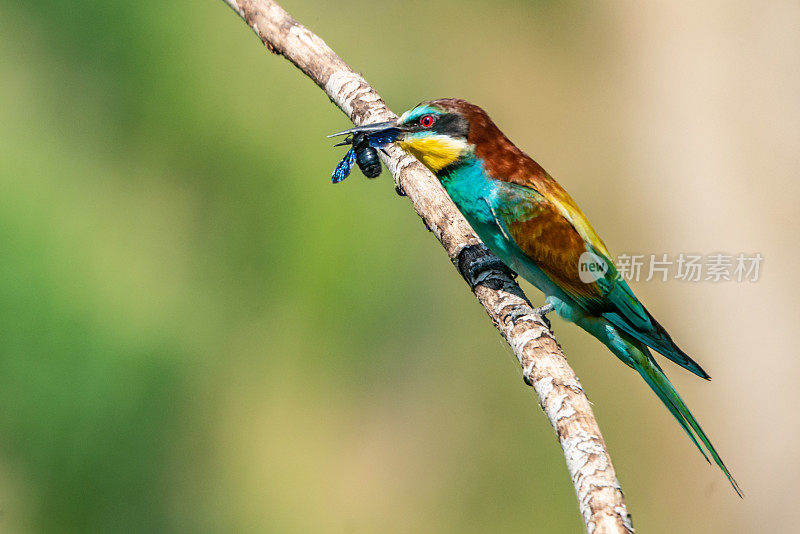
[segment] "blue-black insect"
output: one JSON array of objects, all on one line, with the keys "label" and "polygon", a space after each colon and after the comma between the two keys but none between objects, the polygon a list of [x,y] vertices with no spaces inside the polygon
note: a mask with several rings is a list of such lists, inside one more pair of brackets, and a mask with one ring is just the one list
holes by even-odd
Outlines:
[{"label": "blue-black insect", "polygon": [[337,166],[332,175],[332,183],[339,183],[349,175],[354,164],[358,165],[362,173],[369,178],[375,178],[381,174],[381,164],[376,149],[381,149],[396,139],[400,132],[395,128],[387,128],[387,122],[348,130],[328,136],[347,135],[345,140],[333,146],[351,145],[351,147]]},{"label": "blue-black insect", "polygon": [[376,149],[370,146],[367,134],[360,133],[353,136],[353,148],[356,154],[356,163],[363,174],[368,178],[375,178],[380,175],[382,170],[381,163]]}]

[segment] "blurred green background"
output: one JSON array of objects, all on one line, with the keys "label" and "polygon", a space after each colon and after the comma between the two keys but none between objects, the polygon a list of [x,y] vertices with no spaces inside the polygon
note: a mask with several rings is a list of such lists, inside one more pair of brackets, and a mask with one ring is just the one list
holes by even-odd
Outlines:
[{"label": "blurred green background", "polygon": [[[369,182],[357,174],[334,188],[328,176],[343,152],[323,137],[350,124],[321,91],[284,60],[270,54],[224,2],[0,1],[0,401],[0,531],[5,532],[580,532],[581,522],[560,449],[531,392],[523,384],[515,360],[407,201],[394,195],[388,176]],[[286,0],[284,7],[323,38],[372,83],[397,113],[436,96],[460,96],[485,107],[506,133],[548,169],[576,197],[614,253],[761,253],[766,259],[758,283],[641,282],[633,287],[679,342],[715,376],[706,384],[669,364],[668,371],[743,486],[747,499],[738,500],[720,472],[708,466],[642,381],[587,335],[554,318],[555,331],[593,402],[639,532],[790,532],[800,473],[796,346],[799,250],[796,243],[800,124],[800,5],[794,1],[693,3],[556,1],[328,2]]]}]

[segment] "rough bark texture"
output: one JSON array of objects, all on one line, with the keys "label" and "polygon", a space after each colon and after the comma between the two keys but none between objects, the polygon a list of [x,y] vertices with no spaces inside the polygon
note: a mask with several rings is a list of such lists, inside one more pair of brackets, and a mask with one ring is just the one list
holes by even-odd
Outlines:
[{"label": "rough bark texture", "polygon": [[[531,306],[507,269],[495,266],[485,269],[475,268],[494,258],[481,242],[449,198],[437,179],[416,160],[394,145],[388,149],[389,157],[381,156],[394,177],[396,190],[410,199],[414,208],[445,249],[450,259],[467,281],[494,324],[509,344],[520,362],[527,382],[533,386],[542,407],[558,436],[576,492],[580,510],[589,533],[633,533],[630,519],[612,463],[586,395],[547,325]],[[332,101],[357,125],[396,119],[376,92],[317,36],[292,18],[272,0],[223,0],[242,17],[271,52],[284,56],[323,89]]]}]

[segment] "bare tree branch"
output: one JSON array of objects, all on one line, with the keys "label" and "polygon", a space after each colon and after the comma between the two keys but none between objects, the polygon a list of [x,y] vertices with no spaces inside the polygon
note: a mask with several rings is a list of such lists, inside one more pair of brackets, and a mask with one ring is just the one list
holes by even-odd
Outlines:
[{"label": "bare tree branch", "polygon": [[[576,492],[580,510],[589,533],[632,533],[631,522],[612,463],[586,395],[547,325],[532,307],[508,270],[496,266],[481,270],[493,256],[484,246],[449,198],[437,179],[413,158],[397,147],[388,147],[389,157],[383,159],[394,177],[396,190],[410,199],[417,213],[442,244],[450,259],[469,284],[494,324],[509,344],[522,366],[527,383],[533,386],[542,407],[558,436]],[[358,125],[396,119],[376,92],[317,36],[292,18],[273,0],[224,0],[254,31],[270,51],[284,56],[310,78]]]}]

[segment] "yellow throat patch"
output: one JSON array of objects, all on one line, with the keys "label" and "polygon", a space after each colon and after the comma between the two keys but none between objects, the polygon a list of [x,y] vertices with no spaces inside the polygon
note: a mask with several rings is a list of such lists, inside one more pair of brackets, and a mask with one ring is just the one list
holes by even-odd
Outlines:
[{"label": "yellow throat patch", "polygon": [[447,166],[455,162],[467,149],[467,144],[465,140],[454,139],[450,137],[442,135],[433,135],[419,138],[409,137],[403,140],[397,141],[397,144],[419,160],[434,173],[436,173]]}]

